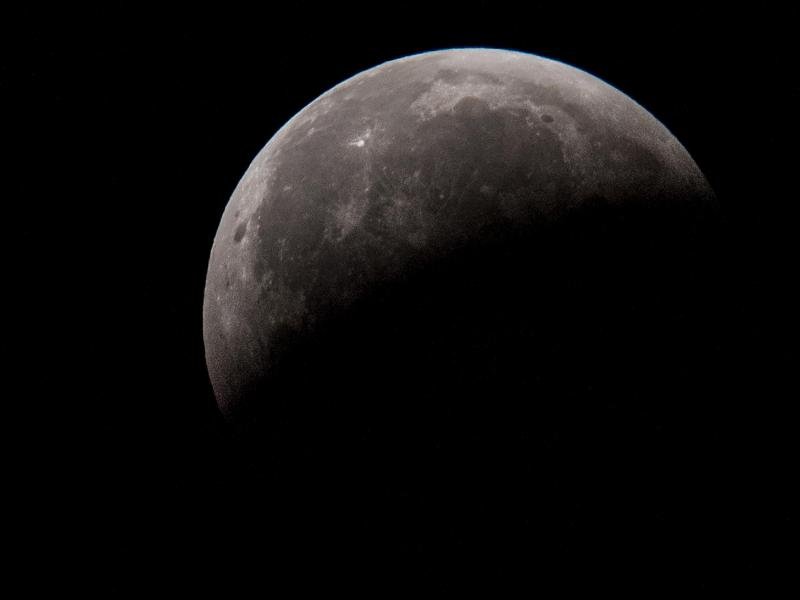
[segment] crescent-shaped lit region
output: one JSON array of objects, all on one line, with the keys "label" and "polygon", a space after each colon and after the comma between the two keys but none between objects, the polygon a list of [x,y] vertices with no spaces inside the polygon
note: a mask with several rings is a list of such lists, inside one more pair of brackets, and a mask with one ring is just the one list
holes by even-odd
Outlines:
[{"label": "crescent-shaped lit region", "polygon": [[397,279],[421,263],[435,261],[482,236],[505,231],[534,235],[540,225],[557,222],[599,198],[611,205],[673,205],[688,213],[715,205],[713,193],[694,161],[671,133],[641,106],[613,87],[583,71],[552,60],[517,52],[487,49],[455,49],[419,54],[385,63],[351,77],[313,101],[283,126],[257,155],[236,188],[222,216],[210,256],[204,302],[204,336],[207,364],[217,401],[224,415],[232,414],[248,391],[260,386],[281,358],[285,340],[312,336],[318,320],[354,305],[376,282]]}]

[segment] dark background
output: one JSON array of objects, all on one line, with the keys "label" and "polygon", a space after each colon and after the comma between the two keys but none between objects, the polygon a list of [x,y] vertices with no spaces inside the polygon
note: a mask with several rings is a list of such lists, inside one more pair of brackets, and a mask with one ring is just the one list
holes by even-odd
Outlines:
[{"label": "dark background", "polygon": [[[609,590],[763,589],[788,584],[790,536],[797,510],[788,495],[794,471],[795,333],[796,173],[799,89],[793,14],[761,5],[731,12],[677,4],[555,9],[548,4],[468,3],[218,9],[192,7],[180,12],[145,11],[125,2],[86,12],[30,10],[3,18],[0,90],[5,125],[4,214],[7,274],[8,421],[10,495],[19,500],[13,521],[21,536],[17,554],[31,568],[29,583],[94,587],[113,593],[136,590],[357,590],[499,588]],[[424,497],[383,476],[386,513],[354,508],[353,498],[375,494],[375,482],[342,480],[340,490],[299,483],[287,491],[291,459],[274,472],[250,456],[217,411],[203,361],[202,297],[209,250],[225,203],[255,154],[292,115],[336,83],[380,62],[423,50],[483,45],[532,52],[582,68],[622,90],[654,114],[686,146],[718,194],[724,218],[711,294],[718,309],[711,342],[713,368],[687,376],[711,396],[680,403],[681,415],[646,421],[673,448],[687,448],[654,501],[624,499],[636,487],[588,465],[562,497],[522,506],[490,500],[489,492],[442,489],[459,521],[438,529]],[[517,471],[502,475],[521,479],[527,496],[565,482],[560,474],[599,450],[567,427],[545,475]],[[690,428],[692,438],[684,447],[677,438]],[[295,467],[308,468],[309,458],[298,456]],[[554,432],[537,431],[546,446]]]}]

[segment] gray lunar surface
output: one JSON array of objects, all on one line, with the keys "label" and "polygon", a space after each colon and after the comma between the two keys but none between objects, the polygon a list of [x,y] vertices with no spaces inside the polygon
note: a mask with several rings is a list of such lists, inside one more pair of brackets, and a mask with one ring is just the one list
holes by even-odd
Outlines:
[{"label": "gray lunar surface", "polygon": [[625,95],[591,75],[558,62],[516,52],[482,49],[460,49],[426,53],[388,62],[354,76],[314,100],[277,132],[253,161],[236,188],[224,212],[211,252],[204,299],[204,338],[210,378],[222,413],[230,414],[248,388],[263,379],[280,355],[279,338],[310,335],[319,316],[348,307],[377,281],[399,277],[419,260],[435,260],[491,229],[522,230],[559,219],[599,196],[611,203],[713,202],[713,194],[697,166],[676,138],[648,112]]}]

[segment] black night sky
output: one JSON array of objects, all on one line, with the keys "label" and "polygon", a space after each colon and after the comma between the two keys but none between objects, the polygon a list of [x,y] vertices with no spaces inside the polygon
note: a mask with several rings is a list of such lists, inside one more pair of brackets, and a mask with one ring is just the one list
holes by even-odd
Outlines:
[{"label": "black night sky", "polygon": [[[698,3],[555,9],[552,3],[375,3],[358,6],[287,4],[279,8],[198,8],[162,13],[118,1],[96,11],[30,9],[0,19],[0,97],[8,156],[3,173],[7,278],[7,377],[9,491],[19,503],[13,520],[29,585],[104,592],[262,594],[286,592],[370,593],[481,590],[497,593],[567,591],[704,592],[782,588],[790,581],[790,531],[798,512],[788,493],[794,472],[796,371],[797,141],[800,135],[796,15],[766,9],[701,9]],[[414,472],[398,457],[345,476],[302,444],[256,460],[218,413],[204,362],[201,304],[211,243],[229,195],[255,155],[287,119],[344,78],[382,62],[420,51],[469,46],[509,48],[546,56],[586,70],[621,90],[649,110],[683,143],[711,183],[723,208],[722,224],[714,243],[715,277],[704,283],[713,324],[688,344],[706,359],[674,377],[692,392],[669,405],[628,412],[600,393],[595,411],[560,421],[557,428],[532,427],[522,448],[545,449],[530,460],[466,444],[450,462],[464,470],[447,483],[417,455]],[[643,494],[636,481],[648,481],[652,495]]]}]

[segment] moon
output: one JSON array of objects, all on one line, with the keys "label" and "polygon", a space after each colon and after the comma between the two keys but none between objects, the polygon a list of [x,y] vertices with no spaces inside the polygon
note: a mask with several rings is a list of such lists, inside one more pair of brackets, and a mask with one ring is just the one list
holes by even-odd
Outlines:
[{"label": "moon", "polygon": [[[269,386],[290,362],[297,381],[318,377],[295,349],[312,347],[330,322],[372,306],[371,316],[382,314],[383,334],[372,337],[390,346],[405,320],[375,307],[374,298],[399,293],[405,303],[415,302],[409,290],[430,290],[457,270],[464,285],[448,301],[464,319],[451,332],[463,331],[463,323],[494,318],[485,307],[462,308],[491,293],[500,307],[499,290],[508,280],[533,299],[552,292],[538,283],[554,253],[542,252],[541,240],[549,240],[568,253],[589,259],[598,251],[596,229],[610,221],[596,215],[618,215],[614,231],[634,234],[642,247],[626,246],[626,254],[641,254],[655,222],[665,241],[691,229],[717,208],[714,194],[697,165],[677,139],[642,106],[598,78],[562,63],[521,52],[487,49],[456,49],[430,52],[390,61],[353,76],[316,99],[285,124],[257,155],[238,184],[222,216],[210,256],[203,308],[203,329],[208,372],[221,413],[235,419],[244,406],[297,402]],[[415,365],[431,354],[432,339],[447,335],[433,330],[448,311],[416,330]],[[509,311],[530,314],[521,301],[502,301]],[[492,276],[492,284],[474,284],[474,277]],[[355,379],[366,366],[354,365],[350,373]],[[344,349],[348,338],[346,331],[337,339]],[[417,304],[416,317],[427,309]],[[515,268],[494,268],[512,262]],[[471,343],[459,337],[462,349]]]}]

